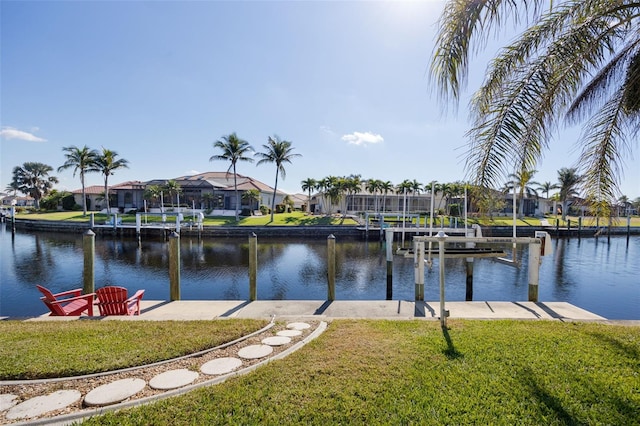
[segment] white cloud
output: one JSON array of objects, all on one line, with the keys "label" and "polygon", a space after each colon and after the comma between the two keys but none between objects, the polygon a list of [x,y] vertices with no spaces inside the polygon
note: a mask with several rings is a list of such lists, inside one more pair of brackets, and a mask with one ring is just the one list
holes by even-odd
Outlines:
[{"label": "white cloud", "polygon": [[382,136],[378,134],[374,134],[370,132],[354,132],[350,134],[343,135],[341,139],[345,141],[350,144],[359,145],[373,144],[382,143],[384,140]]},{"label": "white cloud", "polygon": [[0,131],[0,137],[7,140],[15,139],[27,141],[32,142],[46,142],[46,139],[40,138],[36,136],[31,133],[23,131],[10,127],[3,127]]}]

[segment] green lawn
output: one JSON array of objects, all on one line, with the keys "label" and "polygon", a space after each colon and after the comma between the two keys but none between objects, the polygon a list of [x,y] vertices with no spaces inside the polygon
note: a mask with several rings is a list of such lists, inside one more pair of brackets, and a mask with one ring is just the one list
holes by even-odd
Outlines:
[{"label": "green lawn", "polygon": [[[327,425],[340,424],[418,424],[432,425],[452,424],[549,425],[594,424],[631,425],[640,423],[640,328],[589,323],[566,323],[555,321],[475,321],[451,320],[445,332],[436,321],[401,321],[335,320],[321,336],[287,358],[270,363],[247,375],[163,401],[94,418],[85,423],[94,425],[295,424]],[[96,345],[103,334],[92,331],[100,322],[77,321],[68,323],[54,322],[50,331],[52,342],[57,339],[56,327],[82,327],[74,339],[65,338],[64,342],[80,340],[87,346]],[[168,325],[148,322],[143,340],[157,350],[170,344],[154,334]],[[52,344],[50,352],[33,357],[29,362],[44,365],[55,359],[64,358],[68,352],[63,344]],[[9,326],[2,330],[2,359],[14,350],[7,348],[7,339],[17,340],[23,332]],[[124,333],[134,322],[115,322],[113,333]],[[210,332],[228,321],[212,321]],[[170,325],[180,330],[184,323],[177,322]],[[42,326],[25,322],[27,328]]]},{"label": "green lawn", "polygon": [[80,320],[82,321],[52,321],[36,322],[0,321],[0,380],[44,378],[85,374],[129,367],[177,357],[220,345],[238,338],[264,327],[268,322],[255,320],[167,322],[133,322]]}]

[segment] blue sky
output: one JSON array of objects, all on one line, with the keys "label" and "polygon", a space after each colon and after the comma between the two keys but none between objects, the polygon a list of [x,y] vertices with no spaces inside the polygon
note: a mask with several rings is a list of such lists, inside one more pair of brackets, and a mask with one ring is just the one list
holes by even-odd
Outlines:
[{"label": "blue sky", "polygon": [[[286,166],[287,176],[278,186],[288,192],[301,192],[300,180],[354,174],[398,183],[407,178],[423,182],[464,180],[464,135],[469,126],[464,100],[457,114],[444,115],[427,78],[437,22],[444,3],[436,0],[418,2],[344,2],[84,1],[2,1],[0,5],[1,129],[0,191],[11,181],[11,168],[27,161],[43,162],[57,169],[64,161],[63,147],[72,145],[111,149],[130,162],[129,170],[119,170],[110,180],[111,184],[129,180],[150,180],[228,169],[228,163],[208,160],[215,152],[212,143],[233,131],[260,151],[271,134],[292,142],[296,153],[303,155]],[[568,131],[558,138],[538,169],[535,180],[556,182],[558,168],[574,166],[578,153],[572,148],[579,131]],[[241,163],[237,172],[273,185],[276,166]],[[622,192],[631,198],[640,197],[640,170],[630,168],[628,160]],[[496,51],[494,46],[474,61],[468,89],[479,86],[487,59]],[[59,189],[79,189],[79,179],[70,172],[54,173],[60,180]],[[87,175],[87,185],[103,184],[100,174]]]}]

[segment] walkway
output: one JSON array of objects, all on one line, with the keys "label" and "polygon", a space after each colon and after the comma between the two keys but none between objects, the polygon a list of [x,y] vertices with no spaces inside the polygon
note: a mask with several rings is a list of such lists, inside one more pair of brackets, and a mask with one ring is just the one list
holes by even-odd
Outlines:
[{"label": "walkway", "polygon": [[[142,300],[140,320],[198,320],[222,318],[239,318],[268,319],[272,317],[291,319],[308,319],[325,320],[339,318],[404,319],[439,319],[439,302],[419,302],[395,300],[355,301],[314,301],[285,300],[279,301],[269,300],[249,302],[245,301],[146,301]],[[446,302],[446,308],[450,313],[449,318],[480,319],[546,319],[569,320],[605,320],[605,318],[565,302],[494,302],[479,301],[475,302]],[[137,317],[108,317],[109,320],[137,320]],[[46,315],[31,320],[55,319]],[[62,317],[57,320],[67,320]]]}]

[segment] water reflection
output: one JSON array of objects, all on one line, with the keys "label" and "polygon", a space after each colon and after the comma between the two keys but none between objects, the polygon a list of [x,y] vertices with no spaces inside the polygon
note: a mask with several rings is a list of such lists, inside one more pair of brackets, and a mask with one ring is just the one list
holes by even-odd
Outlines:
[{"label": "water reflection", "polygon": [[[560,239],[553,241],[553,257],[543,258],[540,273],[540,301],[567,301],[610,318],[640,318],[640,291],[637,278],[640,274],[640,265],[635,260],[640,252],[640,237],[630,239],[613,237],[608,244],[605,239]],[[1,266],[0,315],[23,316],[44,313],[35,284],[44,284],[56,292],[82,286],[82,235],[41,233],[17,233],[13,239],[3,226],[0,235]],[[326,255],[327,247],[325,239],[258,239],[258,299],[323,300],[327,297]],[[181,296],[187,300],[206,299],[243,300],[248,299],[248,239],[211,239],[183,238],[181,242]],[[145,288],[147,299],[165,300],[169,299],[168,266],[168,244],[163,241],[125,239],[96,237],[95,286],[121,285],[130,289]],[[368,242],[337,239],[336,244],[336,298],[346,300],[383,300],[386,296],[386,263],[385,246],[378,241]],[[476,259],[474,263],[474,300],[526,300],[528,292],[527,248],[518,246],[517,256],[524,266],[519,268],[498,263],[488,259]],[[414,299],[414,282],[413,259],[395,256],[393,270],[393,299]],[[465,300],[466,276],[464,261],[459,259],[446,259],[446,300]],[[425,279],[425,299],[439,300],[438,262],[435,258],[433,271],[427,272]]]}]

